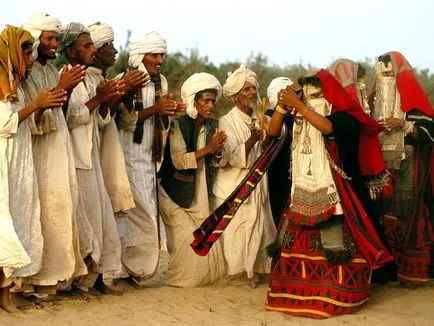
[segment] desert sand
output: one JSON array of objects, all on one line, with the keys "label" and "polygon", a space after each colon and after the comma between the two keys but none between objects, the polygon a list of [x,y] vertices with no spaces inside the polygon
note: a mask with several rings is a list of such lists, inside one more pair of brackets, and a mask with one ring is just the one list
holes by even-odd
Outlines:
[{"label": "desert sand", "polygon": [[264,308],[267,284],[263,284],[252,290],[248,285],[238,286],[216,286],[188,289],[175,288],[167,286],[168,254],[163,252],[157,274],[150,280],[145,288],[137,289],[122,281],[119,285],[126,293],[121,296],[106,295],[93,298],[89,301],[73,300],[63,300],[45,308],[28,310],[9,315],[1,310],[0,315],[0,325],[38,326],[47,325],[101,326],[106,325],[123,326],[128,325],[264,325],[393,325],[434,325],[434,286],[414,290],[401,288],[398,284],[374,287],[371,299],[357,314],[337,317],[321,321],[305,318],[298,318],[275,312],[267,312]]}]

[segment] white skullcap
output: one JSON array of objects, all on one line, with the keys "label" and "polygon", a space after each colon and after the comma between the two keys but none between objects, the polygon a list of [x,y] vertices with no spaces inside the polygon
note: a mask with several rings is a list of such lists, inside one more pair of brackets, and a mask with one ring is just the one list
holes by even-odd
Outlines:
[{"label": "white skullcap", "polygon": [[267,90],[267,96],[269,100],[270,104],[269,109],[275,109],[276,106],[278,101],[277,96],[279,91],[286,88],[288,86],[293,85],[293,83],[289,78],[285,77],[277,77],[271,81],[269,86]]},{"label": "white skullcap", "polygon": [[243,87],[246,81],[258,87],[257,77],[255,73],[244,65],[242,65],[233,72],[229,72],[225,83],[223,86],[223,91],[225,95],[230,97],[238,93]]},{"label": "white skullcap", "polygon": [[60,20],[43,12],[37,12],[30,17],[22,26],[25,30],[29,31],[34,38],[33,49],[33,56],[35,60],[38,56],[38,47],[40,43],[40,37],[43,31],[53,31],[58,33],[60,32],[61,24]]},{"label": "white skullcap", "polygon": [[96,49],[98,49],[104,45],[105,43],[109,43],[114,41],[114,33],[113,28],[109,25],[104,23],[100,23],[98,22],[88,27],[90,34],[92,40]]},{"label": "white skullcap", "polygon": [[182,86],[181,91],[181,97],[186,106],[186,112],[191,118],[196,119],[198,112],[194,104],[194,100],[196,93],[208,89],[217,89],[217,94],[216,99],[218,100],[222,93],[222,87],[220,83],[217,78],[212,75],[208,73],[195,73],[186,80]]},{"label": "white skullcap", "polygon": [[129,67],[136,68],[142,63],[144,55],[148,53],[167,53],[167,45],[166,40],[162,38],[158,32],[153,31],[145,35],[144,40],[135,41],[131,43],[130,48]]}]

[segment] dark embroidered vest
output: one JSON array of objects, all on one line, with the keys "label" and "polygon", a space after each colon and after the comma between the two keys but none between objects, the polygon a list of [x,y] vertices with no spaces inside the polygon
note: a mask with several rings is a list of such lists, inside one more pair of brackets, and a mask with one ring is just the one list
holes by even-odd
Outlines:
[{"label": "dark embroidered vest", "polygon": [[[175,203],[181,207],[186,208],[190,207],[194,197],[196,173],[196,169],[177,170],[173,165],[170,152],[170,136],[166,145],[162,166],[159,172],[161,179],[161,185],[168,195]],[[186,145],[187,152],[195,152],[197,149],[197,135],[195,129],[195,120],[186,115],[176,118],[179,123],[180,130]],[[212,164],[212,155],[209,155],[204,158],[208,196],[212,191],[212,183],[214,176],[214,168]],[[210,143],[211,138],[215,131],[217,124],[217,120],[207,119],[204,126],[206,137],[206,145]]]}]

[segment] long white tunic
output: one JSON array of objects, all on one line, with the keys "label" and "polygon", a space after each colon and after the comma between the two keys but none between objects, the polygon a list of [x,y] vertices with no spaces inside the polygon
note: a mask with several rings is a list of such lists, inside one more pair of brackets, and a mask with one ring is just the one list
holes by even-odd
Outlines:
[{"label": "long white tunic", "polygon": [[[33,155],[38,182],[41,207],[41,217],[42,233],[44,240],[43,257],[41,269],[37,274],[27,279],[25,283],[40,285],[55,285],[60,281],[67,280],[74,276],[79,276],[87,273],[87,269],[80,254],[76,216],[76,208],[78,200],[78,192],[75,168],[70,143],[68,128],[61,107],[53,110],[46,110],[37,125],[32,114],[28,120],[33,134]],[[29,102],[35,99],[42,90],[56,86],[59,80],[59,75],[55,67],[50,64],[43,66],[35,61],[30,77],[23,84],[23,89]]]},{"label": "long white tunic", "polygon": [[[19,118],[15,106],[9,102],[0,101],[0,267],[8,278],[14,270],[30,264],[31,260],[22,245],[14,227],[14,222],[10,212],[9,183],[9,167],[10,157],[9,153],[12,152],[13,138],[17,136]],[[12,181],[17,181],[12,178]]]},{"label": "long white tunic", "polygon": [[[112,118],[106,127],[100,128],[100,147],[99,149],[101,165],[104,181],[114,212],[122,212],[134,207],[134,201],[125,165],[125,160],[121,145],[120,145],[118,132],[114,118]],[[96,87],[104,78],[102,70],[94,67],[88,67],[86,74],[86,81]]]},{"label": "long white tunic", "polygon": [[66,118],[70,132],[78,183],[79,196],[78,213],[80,244],[83,257],[90,255],[95,263],[98,273],[118,273],[121,269],[119,236],[111,204],[104,183],[101,168],[99,153],[99,126],[106,126],[110,120],[110,114],[104,120],[95,108],[91,114],[85,103],[95,95],[96,87],[87,81],[88,88],[83,82],[75,87],[70,99]]},{"label": "long white tunic", "polygon": [[[170,256],[169,267],[169,285],[181,287],[192,287],[201,286],[213,283],[222,278],[226,274],[225,263],[222,248],[220,242],[216,242],[206,257],[199,256],[191,249],[190,244],[192,240],[192,234],[210,214],[206,176],[205,164],[204,159],[197,162],[196,161],[194,152],[188,152],[177,121],[175,119],[173,131],[170,134],[170,150],[173,164],[178,170],[187,169],[196,169],[195,189],[192,205],[188,208],[183,208],[174,203],[161,186],[159,187],[160,195],[160,208],[161,216],[166,227],[167,245]],[[206,144],[206,134],[203,126],[197,138],[197,149],[203,148]]]},{"label": "long white tunic", "polygon": [[[222,236],[223,247],[229,275],[235,275],[246,272],[248,277],[252,278],[255,273],[269,273],[271,261],[264,248],[274,240],[276,229],[273,221],[267,188],[267,179],[264,177],[250,196],[241,206]],[[225,131],[228,138],[224,153],[217,170],[213,188],[214,202],[214,208],[218,207],[231,193],[243,179],[255,161],[261,154],[261,142],[256,143],[246,159],[245,150],[245,143],[251,135],[249,124],[254,123],[259,127],[257,116],[253,113],[252,118],[235,107],[219,120],[219,128]]]},{"label": "long white tunic", "polygon": [[[43,239],[41,231],[40,207],[37,180],[33,161],[32,144],[32,139],[28,119],[19,124],[18,129],[14,137],[8,139],[7,155],[8,161],[9,189],[9,201],[10,213],[13,219],[15,229],[20,240],[31,260],[30,264],[14,272],[10,277],[27,277],[36,274],[41,268],[43,248]],[[12,104],[11,108],[12,112],[16,112],[25,107],[25,96],[20,86],[17,93],[21,102]]]},{"label": "long white tunic", "polygon": [[[143,139],[141,144],[134,143],[133,139],[137,116],[135,112],[129,113],[125,109],[121,116],[121,122],[120,139],[126,162],[127,171],[136,207],[128,211],[125,225],[121,227],[124,231],[122,235],[122,261],[128,273],[135,277],[146,278],[150,277],[155,273],[159,259],[159,250],[157,226],[156,169],[155,164],[152,160],[152,152],[154,133],[154,123],[157,116],[152,116],[144,121],[144,130]],[[146,87],[142,88],[142,96],[144,109],[151,106],[155,103],[155,85],[150,82]],[[161,74],[162,95],[166,94],[168,89],[165,77]]]}]

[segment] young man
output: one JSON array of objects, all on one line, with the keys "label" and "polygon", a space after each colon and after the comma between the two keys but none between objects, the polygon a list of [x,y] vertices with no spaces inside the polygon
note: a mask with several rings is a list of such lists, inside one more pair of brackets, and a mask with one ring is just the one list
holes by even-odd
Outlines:
[{"label": "young man", "polygon": [[357,195],[353,190],[353,184],[362,180],[361,175],[378,175],[386,169],[376,135],[383,129],[366,115],[358,104],[350,98],[340,84],[325,69],[298,80],[303,89],[303,102],[295,92],[301,92],[298,85],[280,92],[279,105],[274,112],[268,131],[271,136],[280,135],[284,116],[293,108],[295,112],[292,146],[292,180],[291,193],[286,209],[282,215],[276,239],[274,257],[267,296],[267,309],[315,318],[325,318],[337,315],[352,313],[369,299],[371,270],[393,259],[381,242]]},{"label": "young man", "polygon": [[[77,209],[78,198],[76,174],[67,124],[61,106],[57,108],[32,114],[29,120],[33,137],[33,155],[38,182],[41,207],[41,219],[42,233],[44,240],[42,266],[38,273],[24,280],[23,292],[35,292],[39,295],[46,294],[55,295],[58,282],[68,280],[75,276],[86,275],[87,269],[80,253],[76,213]],[[43,89],[50,88],[62,89],[68,92],[84,79],[85,67],[78,65],[63,72],[60,76],[55,66],[46,61],[55,59],[58,46],[58,37],[61,23],[58,19],[45,13],[40,12],[33,15],[23,24],[23,28],[29,31],[35,39],[33,55],[35,61],[30,75],[23,84],[23,88],[27,101],[33,101]]]},{"label": "young man", "polygon": [[169,285],[180,287],[191,287],[207,285],[216,282],[225,275],[225,263],[220,242],[216,243],[207,256],[203,257],[196,255],[189,245],[193,231],[198,228],[210,212],[209,194],[211,194],[214,175],[213,163],[219,161],[226,141],[225,133],[216,129],[217,121],[210,117],[222,92],[220,83],[214,76],[207,73],[196,73],[187,79],[181,88],[181,96],[187,108],[187,114],[173,120],[166,147],[164,160],[160,172],[161,178],[160,189],[160,211],[166,227],[167,237],[167,244],[170,256],[169,269]]},{"label": "young man", "polygon": [[24,95],[19,84],[29,75],[33,64],[32,49],[33,38],[30,33],[20,28],[10,26],[6,26],[0,36],[0,113],[1,127],[0,132],[1,168],[1,194],[0,198],[2,223],[6,226],[0,230],[2,253],[4,248],[6,255],[0,258],[2,270],[0,274],[0,307],[9,312],[13,312],[15,308],[9,303],[9,289],[12,282],[17,282],[16,278],[28,277],[35,274],[39,271],[41,263],[43,241],[41,231],[39,197],[33,161],[31,132],[26,119],[34,112],[62,106],[66,99],[66,92],[62,90],[50,89],[44,89],[32,103],[24,104]]},{"label": "young man", "polygon": [[[229,96],[235,105],[226,115],[219,119],[219,126],[227,134],[227,142],[223,152],[223,156],[217,165],[216,178],[213,186],[214,208],[220,206],[244,178],[251,167],[262,152],[262,140],[265,135],[260,128],[260,122],[256,109],[258,101],[258,85],[255,73],[242,65],[229,75],[223,88],[224,95]],[[233,284],[251,283],[252,288],[256,286],[258,279],[257,274],[269,273],[271,260],[266,254],[265,247],[274,239],[275,229],[269,200],[266,177],[257,186],[248,200],[242,205],[223,235],[222,238],[224,253],[229,275]]]},{"label": "young man", "polygon": [[[104,182],[101,167],[99,149],[99,128],[105,127],[110,121],[110,115],[99,111],[100,106],[105,105],[114,99],[123,95],[122,86],[116,81],[104,81],[96,86],[88,83],[81,82],[73,89],[66,111],[66,119],[70,132],[77,176],[79,195],[78,216],[81,252],[88,265],[89,274],[75,282],[75,286],[84,291],[89,291],[95,283],[100,272],[105,276],[104,280],[109,286],[115,274],[121,271],[119,232],[118,233],[113,211]],[[81,23],[70,23],[61,30],[59,51],[65,55],[71,66],[79,64],[88,67],[92,65],[95,59],[96,51],[88,30]]]},{"label": "young man", "polygon": [[129,210],[125,221],[119,220],[120,228],[125,232],[121,234],[123,252],[122,261],[127,274],[139,285],[155,273],[159,259],[158,216],[156,179],[157,165],[161,160],[163,149],[163,130],[168,128],[167,117],[176,115],[178,111],[183,111],[183,105],[177,106],[177,102],[173,100],[168,92],[167,79],[159,73],[167,50],[166,41],[156,32],[149,32],[143,40],[131,43],[130,50],[129,65],[131,69],[140,71],[150,75],[151,81],[139,90],[132,101],[125,104],[120,120],[120,138],[125,157],[128,175],[135,202],[135,208]]},{"label": "young man", "polygon": [[375,98],[372,109],[374,119],[378,120],[386,129],[380,136],[383,153],[388,167],[392,174],[393,185],[385,199],[385,222],[391,246],[396,250],[395,256],[398,267],[398,278],[401,283],[412,285],[426,285],[429,277],[434,277],[432,260],[434,256],[433,245],[433,227],[432,220],[434,212],[433,180],[434,170],[434,156],[433,152],[434,134],[434,112],[431,102],[418,82],[412,68],[403,55],[397,52],[389,52],[380,56],[376,65],[377,81],[372,97]]}]

